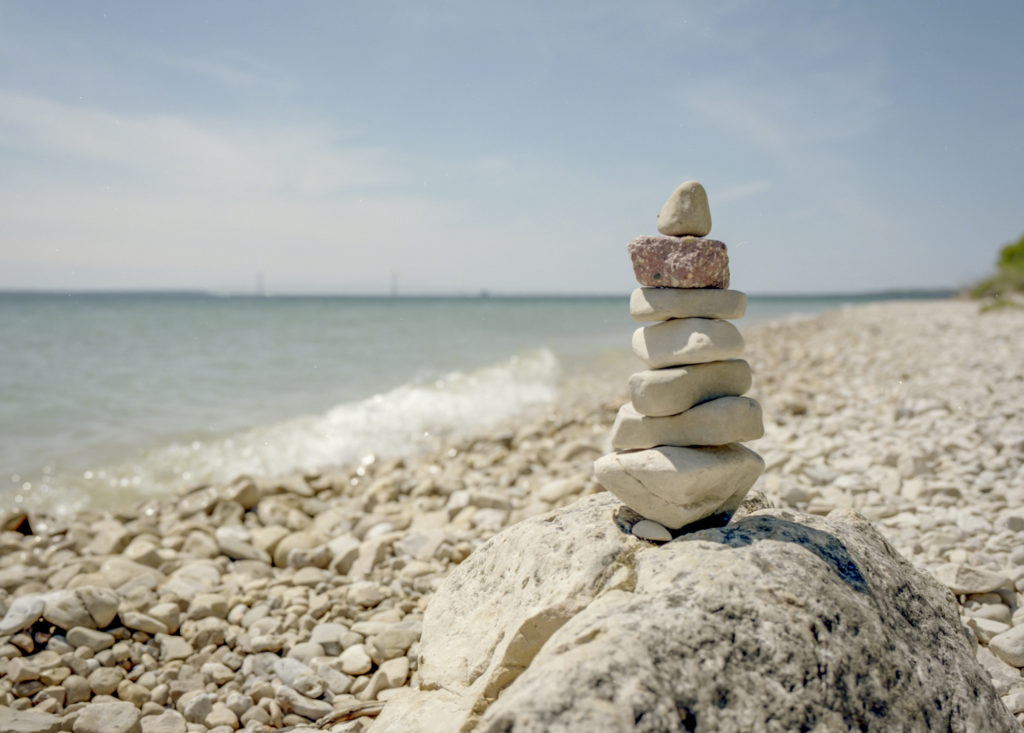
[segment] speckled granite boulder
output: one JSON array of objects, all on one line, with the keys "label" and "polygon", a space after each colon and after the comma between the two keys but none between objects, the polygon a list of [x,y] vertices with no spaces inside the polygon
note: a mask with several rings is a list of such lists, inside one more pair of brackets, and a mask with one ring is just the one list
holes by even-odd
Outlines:
[{"label": "speckled granite boulder", "polygon": [[658,236],[643,236],[633,239],[627,246],[632,262],[636,279],[641,285],[655,287],[692,288],[717,288],[724,289],[729,287],[729,263],[726,245],[720,241],[689,236],[680,237]]},{"label": "speckled granite boulder", "polygon": [[614,497],[599,493],[558,511],[523,521],[481,546],[448,576],[426,609],[421,642],[421,687],[390,700],[370,730],[415,733],[581,731],[612,733],[669,731],[926,730],[1007,732],[1021,729],[1002,703],[963,635],[952,594],[910,565],[858,514],[837,511],[824,518],[778,509],[758,510],[723,527],[689,533],[658,546],[631,536]]}]

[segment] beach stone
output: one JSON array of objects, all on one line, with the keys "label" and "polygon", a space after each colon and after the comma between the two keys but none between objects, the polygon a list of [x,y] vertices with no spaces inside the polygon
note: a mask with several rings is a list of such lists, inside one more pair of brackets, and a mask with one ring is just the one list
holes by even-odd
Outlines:
[{"label": "beach stone", "polygon": [[612,447],[617,450],[645,449],[661,445],[682,446],[717,446],[736,442],[756,440],[764,434],[761,406],[756,401],[745,397],[728,396],[704,402],[680,414],[663,417],[653,417],[641,415],[630,402],[624,405],[619,410],[611,432]]},{"label": "beach stone", "polygon": [[742,336],[736,327],[728,321],[695,318],[669,320],[658,324],[637,328],[633,335],[632,347],[635,354],[645,362],[650,369],[688,365],[733,359],[743,354],[744,342]]},{"label": "beach stone", "polygon": [[53,714],[31,710],[18,710],[5,706],[0,705],[0,731],[7,733],[58,733],[62,728],[62,717]]},{"label": "beach stone", "polygon": [[155,569],[141,563],[135,562],[121,556],[113,556],[106,559],[102,562],[97,573],[89,574],[89,584],[98,585],[116,590],[126,584],[139,584],[151,588],[160,584],[165,578],[164,574]]},{"label": "beach stone", "polygon": [[190,599],[197,594],[209,592],[220,584],[221,572],[219,568],[208,560],[196,560],[181,566],[168,576],[159,586],[159,593],[164,594],[170,594],[182,599]]},{"label": "beach stone", "polygon": [[147,615],[167,627],[167,633],[173,634],[178,630],[180,622],[180,607],[175,603],[168,602],[155,605],[150,608]]},{"label": "beach stone", "polygon": [[0,636],[10,635],[29,627],[39,619],[42,614],[46,601],[43,595],[31,594],[16,598],[12,601],[0,623]]},{"label": "beach stone", "polygon": [[989,650],[1006,663],[1018,668],[1024,667],[1024,626],[1015,626],[992,637],[988,644]]},{"label": "beach stone", "polygon": [[94,652],[98,652],[113,646],[116,640],[112,634],[94,629],[83,627],[75,627],[68,630],[66,636],[68,643],[75,647],[86,647],[90,649]]},{"label": "beach stone", "polygon": [[964,640],[954,600],[945,588],[906,562],[861,516],[840,510],[825,518],[779,509],[758,510],[726,526],[691,532],[663,545],[649,545],[626,533],[616,522],[617,501],[598,493],[563,509],[525,520],[487,541],[449,574],[426,608],[420,651],[420,690],[406,690],[389,700],[370,731],[551,731],[816,730],[909,730],[1010,731],[1018,729]]},{"label": "beach stone", "polygon": [[165,709],[163,712],[157,715],[146,716],[141,719],[141,733],[186,733],[187,729],[187,724],[185,718],[178,711],[171,709]]},{"label": "beach stone", "polygon": [[175,635],[163,634],[157,634],[155,638],[160,646],[160,657],[161,661],[166,662],[179,659],[184,660],[188,659],[194,652],[194,648],[187,640]]},{"label": "beach stone", "polygon": [[989,674],[998,694],[1004,695],[1024,685],[1020,669],[1012,666],[997,657],[987,647],[977,647],[976,658],[979,663]]},{"label": "beach stone", "polygon": [[29,658],[19,657],[14,657],[8,664],[5,677],[11,683],[18,683],[33,680],[38,680],[40,677],[40,670],[35,661]]},{"label": "beach stone", "polygon": [[141,733],[140,721],[142,712],[132,704],[124,702],[109,702],[99,703],[95,702],[81,709],[73,725],[73,733]]},{"label": "beach stone", "polygon": [[397,688],[403,685],[407,678],[410,670],[410,664],[407,657],[402,656],[384,662],[374,674],[368,686],[359,696],[363,699],[376,699],[379,692],[383,690]]},{"label": "beach stone", "polygon": [[729,263],[726,245],[720,241],[689,236],[675,237],[641,236],[628,243],[627,248],[631,258],[636,278],[640,285],[651,287],[692,288],[708,288],[727,289],[729,285]]},{"label": "beach stone", "polygon": [[599,458],[594,464],[594,474],[598,482],[634,511],[671,529],[676,529],[716,513],[735,509],[764,469],[764,462],[757,454],[742,446],[735,444],[719,447],[690,447],[664,446],[643,450],[613,453]]},{"label": "beach stone", "polygon": [[364,674],[372,668],[372,660],[365,648],[364,644],[356,644],[344,650],[339,657],[341,665],[341,671],[349,675],[359,675]]},{"label": "beach stone", "polygon": [[91,696],[91,689],[88,680],[84,677],[77,674],[72,674],[63,681],[61,685],[66,691],[66,697],[65,704],[70,705],[75,703],[87,701]]},{"label": "beach stone", "polygon": [[749,364],[740,358],[679,367],[641,371],[630,376],[629,385],[632,404],[639,414],[657,417],[681,413],[700,403],[721,397],[742,395],[751,387],[752,375]]},{"label": "beach stone", "polygon": [[308,531],[302,531],[300,532],[294,532],[283,537],[278,541],[272,553],[274,565],[278,567],[287,567],[287,562],[288,554],[294,549],[310,549],[315,547],[323,542],[323,538],[316,534]]},{"label": "beach stone", "polygon": [[117,689],[119,684],[123,678],[123,670],[118,667],[100,667],[89,674],[88,681],[90,688],[95,695],[112,695]]},{"label": "beach stone", "polygon": [[217,593],[198,593],[191,599],[186,619],[201,619],[209,617],[220,619],[226,618],[228,610],[228,600],[224,595]]},{"label": "beach stone", "polygon": [[325,622],[316,625],[313,629],[310,636],[310,642],[319,644],[326,655],[335,656],[341,653],[342,649],[341,639],[350,630],[344,624],[333,622]]},{"label": "beach stone", "polygon": [[277,689],[275,698],[283,710],[295,713],[310,720],[316,720],[330,714],[334,711],[333,706],[325,701],[308,698],[287,686],[283,685]]},{"label": "beach stone", "polygon": [[990,592],[1002,588],[1012,589],[1014,586],[1012,581],[1003,574],[993,572],[985,569],[957,563],[948,563],[932,570],[932,574],[955,594],[973,594]]},{"label": "beach stone", "polygon": [[666,542],[672,539],[671,533],[663,525],[647,519],[643,519],[632,526],[631,533],[638,538],[658,542]]},{"label": "beach stone", "polygon": [[217,698],[215,694],[199,689],[184,693],[178,700],[176,707],[188,723],[203,723],[212,710]]},{"label": "beach stone", "polygon": [[237,715],[224,703],[219,701],[214,703],[211,711],[206,717],[204,724],[211,729],[221,726],[225,726],[232,731],[238,727],[239,721]]},{"label": "beach stone", "polygon": [[152,540],[146,537],[136,537],[129,544],[120,555],[125,558],[134,562],[154,568],[159,568],[163,561],[160,552],[160,546]]},{"label": "beach stone", "polygon": [[313,642],[303,642],[292,646],[287,655],[288,658],[297,660],[308,666],[310,660],[316,657],[324,656],[325,652],[324,648],[320,644]]},{"label": "beach stone", "polygon": [[666,201],[660,211],[657,220],[658,231],[663,234],[673,236],[691,235],[701,237],[705,236],[711,231],[711,218],[707,194],[703,186],[698,181],[687,181],[676,188]]},{"label": "beach stone", "polygon": [[378,663],[405,655],[413,643],[419,639],[421,631],[421,624],[398,624],[390,627],[370,637],[367,641],[372,658]]},{"label": "beach stone", "polygon": [[75,589],[60,590],[46,595],[42,617],[61,629],[68,629],[73,627],[102,628],[110,624],[116,615],[119,602],[118,595],[110,589],[93,586],[82,586]]},{"label": "beach stone", "polygon": [[129,629],[141,631],[152,634],[161,633],[167,633],[170,631],[165,624],[149,615],[136,611],[120,611],[119,617],[123,626]]},{"label": "beach stone", "polygon": [[717,319],[738,319],[744,315],[747,303],[747,295],[741,291],[710,288],[690,289],[663,287],[639,287],[632,292],[630,300],[630,314],[636,320],[645,322],[694,317]]}]

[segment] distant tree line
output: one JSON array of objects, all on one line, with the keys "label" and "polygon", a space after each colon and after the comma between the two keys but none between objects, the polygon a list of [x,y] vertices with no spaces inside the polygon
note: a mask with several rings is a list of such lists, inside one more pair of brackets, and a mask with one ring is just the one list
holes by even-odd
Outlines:
[{"label": "distant tree line", "polygon": [[1024,234],[1016,242],[1008,244],[1001,249],[997,264],[997,273],[993,276],[976,285],[970,292],[971,297],[990,301],[984,305],[984,309],[1007,305],[1022,305],[1013,298],[1014,294],[1024,293]]}]

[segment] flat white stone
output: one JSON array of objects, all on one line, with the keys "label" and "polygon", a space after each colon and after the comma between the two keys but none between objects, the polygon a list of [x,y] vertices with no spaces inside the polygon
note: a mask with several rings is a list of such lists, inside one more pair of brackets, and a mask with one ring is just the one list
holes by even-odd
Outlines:
[{"label": "flat white stone", "polygon": [[739,396],[751,388],[752,374],[748,362],[737,359],[678,367],[643,371],[633,374],[629,380],[632,405],[640,414],[656,417],[678,414],[706,401],[726,396]]},{"label": "flat white stone", "polygon": [[711,231],[711,218],[707,194],[703,186],[698,181],[687,181],[677,187],[666,201],[658,215],[657,223],[658,231],[665,235],[676,236],[692,235],[704,237]]},{"label": "flat white stone", "polygon": [[733,444],[719,447],[688,447],[662,446],[650,449],[612,453],[597,459],[594,465],[595,477],[599,483],[638,513],[671,529],[676,529],[720,511],[734,509],[764,469],[764,462],[756,453],[740,445]]},{"label": "flat white stone", "polygon": [[734,319],[742,317],[746,311],[747,297],[745,293],[734,290],[710,288],[639,287],[632,292],[630,300],[630,314],[636,320],[646,322],[695,317],[717,319]]},{"label": "flat white stone", "polygon": [[989,641],[989,650],[1006,663],[1018,668],[1024,667],[1024,626],[1016,626],[994,636]]},{"label": "flat white stone", "polygon": [[652,417],[641,415],[630,402],[620,408],[611,432],[612,445],[615,450],[626,450],[650,448],[661,445],[678,446],[714,446],[759,439],[764,433],[761,407],[755,400],[745,397],[727,396],[702,403],[680,414],[662,417]]},{"label": "flat white stone", "polygon": [[672,539],[671,535],[667,528],[660,524],[651,520],[643,519],[632,526],[631,530],[632,534],[641,539],[658,542],[666,542]]},{"label": "flat white stone", "polygon": [[744,347],[743,339],[737,328],[729,321],[698,318],[686,318],[666,321],[654,325],[641,327],[634,332],[632,340],[633,351],[652,369],[687,365],[732,359],[741,355]]}]

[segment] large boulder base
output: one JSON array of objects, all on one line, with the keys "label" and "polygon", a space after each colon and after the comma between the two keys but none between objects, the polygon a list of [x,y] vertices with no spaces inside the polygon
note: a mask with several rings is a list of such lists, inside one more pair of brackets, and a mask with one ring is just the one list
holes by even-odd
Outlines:
[{"label": "large boulder base", "polygon": [[838,510],[823,518],[773,508],[756,511],[725,526],[681,533],[671,542],[655,546],[629,534],[628,514],[610,494],[597,494],[564,509],[529,519],[495,536],[454,571],[433,598],[424,617],[419,690],[408,690],[387,704],[372,731],[699,731],[896,730],[1003,731],[1020,730],[967,645],[950,591],[912,567],[858,514]]}]

